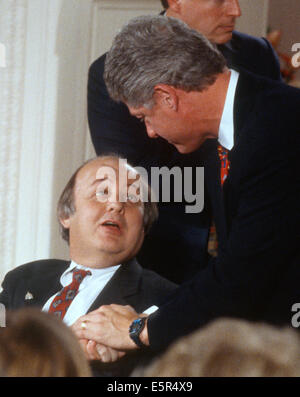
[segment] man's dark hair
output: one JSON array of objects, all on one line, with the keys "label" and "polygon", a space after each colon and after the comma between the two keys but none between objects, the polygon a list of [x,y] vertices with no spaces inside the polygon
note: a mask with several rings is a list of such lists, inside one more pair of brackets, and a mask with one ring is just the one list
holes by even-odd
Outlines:
[{"label": "man's dark hair", "polygon": [[168,9],[169,7],[168,1],[166,0],[161,0],[162,6],[165,8],[163,9]]}]

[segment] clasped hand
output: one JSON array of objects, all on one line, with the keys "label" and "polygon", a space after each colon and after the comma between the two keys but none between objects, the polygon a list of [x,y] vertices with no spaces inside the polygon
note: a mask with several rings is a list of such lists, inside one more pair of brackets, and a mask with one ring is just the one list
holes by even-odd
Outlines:
[{"label": "clasped hand", "polygon": [[86,355],[89,360],[99,360],[103,362],[112,362],[116,361],[125,355],[126,351],[138,348],[129,337],[129,328],[132,321],[139,317],[138,313],[130,306],[113,305],[103,305],[98,309],[78,318],[71,328],[77,337]]}]

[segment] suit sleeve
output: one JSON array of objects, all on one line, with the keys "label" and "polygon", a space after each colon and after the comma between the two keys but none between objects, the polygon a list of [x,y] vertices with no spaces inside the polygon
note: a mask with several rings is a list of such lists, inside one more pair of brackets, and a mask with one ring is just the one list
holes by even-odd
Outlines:
[{"label": "suit sleeve", "polygon": [[[239,174],[232,189],[236,189],[235,202],[231,208],[232,220],[227,242],[217,258],[191,281],[179,288],[172,298],[155,313],[150,316],[148,322],[149,345],[159,350],[177,338],[191,332],[218,317],[237,317],[256,321],[265,319],[265,310],[293,261],[299,251],[300,193],[300,175],[297,171],[300,154],[300,132],[295,113],[295,105],[290,102],[291,108],[290,117],[282,117],[288,106],[281,103],[288,98],[283,95],[281,101],[280,111],[274,111],[275,107],[270,106],[271,98],[265,98],[265,112],[261,115],[262,120],[254,126],[247,142],[247,153],[241,149],[236,169]],[[232,159],[232,173],[235,165]],[[297,106],[300,105],[298,92]]]},{"label": "suit sleeve", "polygon": [[177,157],[177,153],[175,149],[161,138],[155,139],[148,138],[144,124],[130,114],[126,106],[122,103],[118,103],[110,99],[103,77],[105,60],[105,54],[94,62],[89,69],[88,84],[88,120],[92,141],[97,155],[116,153],[123,156],[129,161],[135,165],[143,166],[147,169],[151,166],[161,166],[173,161]]}]

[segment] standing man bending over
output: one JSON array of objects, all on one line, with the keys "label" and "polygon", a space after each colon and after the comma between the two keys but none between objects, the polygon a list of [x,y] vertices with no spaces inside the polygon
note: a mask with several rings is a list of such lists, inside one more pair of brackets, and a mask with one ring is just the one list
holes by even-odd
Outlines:
[{"label": "standing man bending over", "polygon": [[[195,167],[199,165],[199,153],[187,156],[180,155],[169,145],[159,138],[152,142],[147,135],[144,123],[138,121],[130,115],[125,105],[110,99],[103,78],[104,65],[106,53],[91,65],[89,73],[88,88],[88,113],[89,125],[93,144],[98,155],[105,153],[115,152],[120,154],[136,165],[140,165],[148,169],[155,166],[188,166]],[[280,79],[280,70],[278,60],[270,44],[264,39],[257,38],[240,33],[234,30],[236,19],[241,15],[241,11],[238,0],[163,0],[163,5],[166,10],[166,15],[174,17],[185,22],[191,27],[207,36],[209,40],[217,45],[225,57],[229,66],[238,69],[243,68],[254,73],[274,79]],[[159,203],[160,218],[147,237],[138,257],[141,263],[174,281],[180,283],[184,280],[188,279],[205,265],[207,253],[207,241],[210,222],[210,209],[206,207],[200,214],[185,214],[185,203],[169,202],[171,203]],[[164,244],[159,251],[155,248],[163,240]]]},{"label": "standing man bending over", "polygon": [[[186,334],[218,317],[238,317],[250,320],[291,324],[291,306],[299,300],[300,258],[299,252],[300,240],[300,176],[299,170],[300,147],[300,124],[299,120],[300,90],[244,72],[227,69],[224,57],[204,37],[177,19],[159,16],[137,18],[128,24],[116,38],[107,57],[105,71],[106,84],[112,97],[125,103],[131,114],[145,122],[149,138],[163,137],[183,155],[200,149],[205,169],[207,196],[211,206],[219,240],[218,256],[207,263],[206,267],[189,282],[180,287],[169,301],[148,317],[145,325],[136,330],[142,343],[156,349],[162,349],[177,338]],[[97,341],[118,349],[133,349],[137,347],[128,328],[139,316],[126,308],[118,306],[99,308]],[[89,331],[76,328],[80,337],[89,337]]]}]

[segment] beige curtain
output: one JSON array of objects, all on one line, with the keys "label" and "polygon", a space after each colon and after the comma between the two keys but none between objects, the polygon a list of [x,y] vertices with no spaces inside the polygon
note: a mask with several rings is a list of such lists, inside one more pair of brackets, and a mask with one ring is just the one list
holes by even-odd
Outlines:
[{"label": "beige curtain", "polygon": [[0,279],[11,268],[15,265],[15,241],[17,212],[18,182],[18,175],[20,151],[22,120],[22,103],[24,84],[24,69],[26,18],[26,12],[27,0],[0,0],[0,41],[5,47],[5,52],[6,58],[5,67],[0,67],[0,252],[1,256],[0,263]]}]

